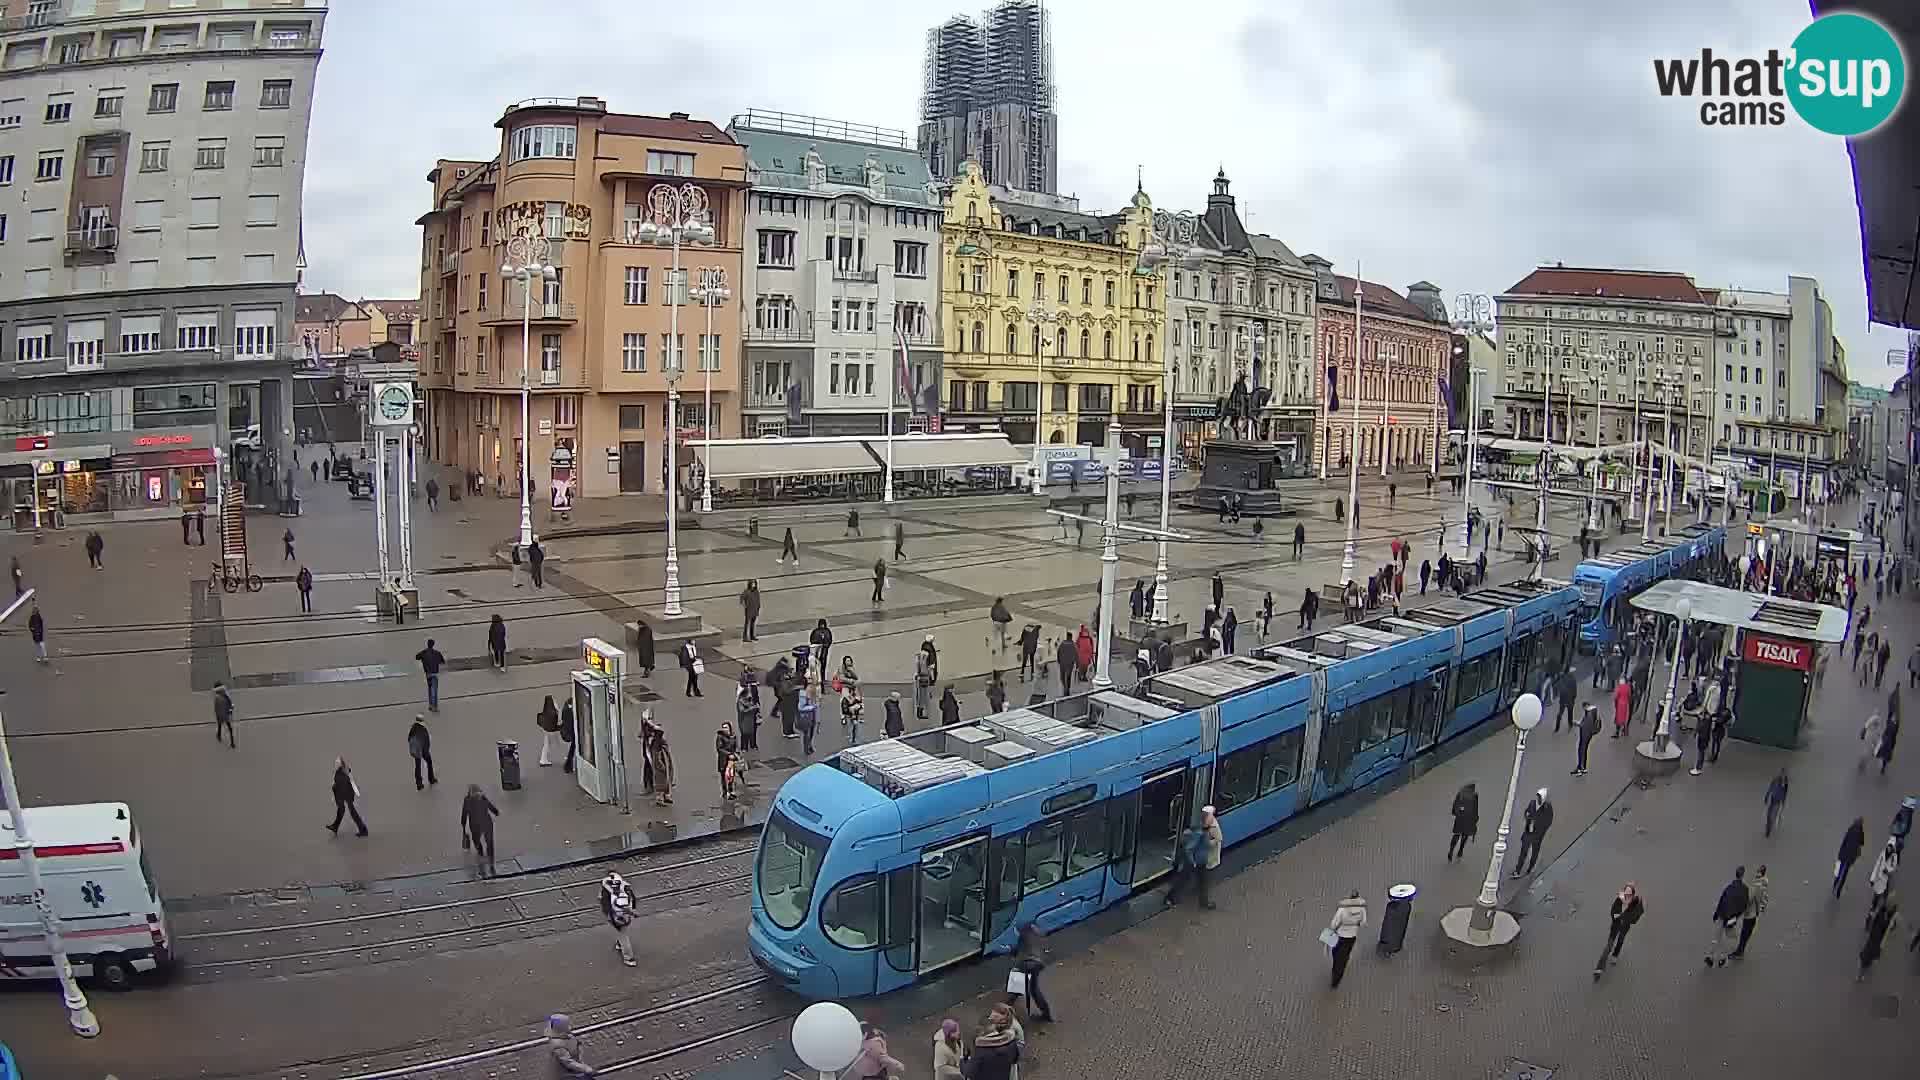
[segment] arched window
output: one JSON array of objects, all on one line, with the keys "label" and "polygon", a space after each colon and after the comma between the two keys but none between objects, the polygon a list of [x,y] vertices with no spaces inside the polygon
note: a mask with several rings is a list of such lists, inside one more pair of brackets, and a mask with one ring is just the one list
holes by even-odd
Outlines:
[{"label": "arched window", "polygon": [[1218,391],[1218,367],[1217,362],[1210,361],[1207,370],[1207,392],[1215,395]]},{"label": "arched window", "polygon": [[1040,327],[1036,324],[1032,329],[1031,336],[1031,350],[1035,356],[1039,356],[1042,351],[1042,339]]},{"label": "arched window", "polygon": [[1090,331],[1083,329],[1080,336],[1080,342],[1079,355],[1083,358],[1090,357]]},{"label": "arched window", "polygon": [[1006,353],[1009,355],[1017,355],[1017,334],[1015,326],[1009,325],[1006,330]]},{"label": "arched window", "polygon": [[1068,331],[1063,327],[1058,329],[1057,334],[1056,355],[1063,357],[1068,356]]},{"label": "arched window", "polygon": [[972,328],[972,352],[977,353],[984,353],[985,349],[984,340],[984,325],[976,321]]},{"label": "arched window", "polygon": [[1139,337],[1135,336],[1132,341],[1132,362],[1136,364],[1140,362],[1141,356],[1141,343]]},{"label": "arched window", "polygon": [[1150,363],[1154,363],[1155,349],[1154,351],[1155,340],[1152,334],[1146,335],[1146,360]]},{"label": "arched window", "polygon": [[1111,331],[1105,331],[1103,334],[1103,351],[1102,355],[1104,359],[1113,359],[1113,335]]}]

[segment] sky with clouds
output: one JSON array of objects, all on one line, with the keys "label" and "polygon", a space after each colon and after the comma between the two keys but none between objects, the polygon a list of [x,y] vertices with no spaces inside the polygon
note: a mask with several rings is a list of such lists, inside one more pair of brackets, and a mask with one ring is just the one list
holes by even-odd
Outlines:
[{"label": "sky with clouds", "polygon": [[[1887,385],[1886,354],[1905,334],[1867,326],[1857,212],[1845,144],[1791,119],[1784,127],[1702,127],[1695,103],[1658,97],[1651,59],[1715,53],[1744,57],[1787,46],[1809,19],[1805,0],[1612,0],[1600,6],[1497,0],[1199,0],[1171,7],[1132,0],[1061,0],[1051,4],[1062,187],[1094,211],[1119,207],[1131,195],[1138,165],[1156,205],[1201,209],[1214,169],[1225,167],[1250,227],[1399,288],[1425,277],[1445,295],[1500,292],[1540,263],[1668,269],[1691,273],[1699,284],[1784,291],[1788,273],[1816,276],[1830,299],[1854,379]],[[360,297],[417,296],[419,231],[412,221],[429,206],[426,174],[436,158],[492,157],[503,105],[528,96],[600,95],[618,112],[689,112],[719,124],[749,108],[799,112],[911,131],[917,126],[926,30],[955,13],[979,13],[946,0],[844,0],[826,7],[760,0],[712,5],[573,0],[539,6],[499,0],[332,0],[316,98],[306,185],[307,288]]]}]

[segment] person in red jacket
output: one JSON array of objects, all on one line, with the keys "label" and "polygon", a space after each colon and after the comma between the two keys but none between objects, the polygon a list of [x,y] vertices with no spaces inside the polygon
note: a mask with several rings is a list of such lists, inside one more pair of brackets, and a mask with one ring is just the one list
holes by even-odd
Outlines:
[{"label": "person in red jacket", "polygon": [[1088,677],[1095,658],[1095,642],[1086,625],[1081,624],[1075,646],[1080,679],[1084,680]]},{"label": "person in red jacket", "polygon": [[1629,681],[1623,677],[1617,681],[1613,693],[1615,738],[1625,735],[1628,730],[1632,690]]}]

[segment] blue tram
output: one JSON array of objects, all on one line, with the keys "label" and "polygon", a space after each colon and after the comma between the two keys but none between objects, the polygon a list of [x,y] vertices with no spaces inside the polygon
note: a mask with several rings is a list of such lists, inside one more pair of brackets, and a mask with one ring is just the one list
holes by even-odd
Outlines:
[{"label": "blue tram", "polygon": [[1632,620],[1627,601],[1651,585],[1677,575],[1692,576],[1706,558],[1720,556],[1727,536],[1724,524],[1694,523],[1674,532],[1584,561],[1577,566],[1572,579],[1580,592],[1580,650],[1590,653],[1612,646]]},{"label": "blue tram", "polygon": [[754,960],[791,990],[819,1000],[893,991],[950,965],[1011,948],[1019,927],[1031,921],[1048,931],[1090,916],[1171,873],[1177,834],[1207,803],[1215,806],[1228,846],[1262,833],[1312,805],[1364,786],[1505,709],[1521,692],[1572,661],[1579,593],[1566,582],[1536,581],[1485,589],[1402,614],[1323,629],[1287,642],[1155,675],[1129,692],[1100,690],[848,749],[791,777],[776,796],[754,867],[749,947]]}]

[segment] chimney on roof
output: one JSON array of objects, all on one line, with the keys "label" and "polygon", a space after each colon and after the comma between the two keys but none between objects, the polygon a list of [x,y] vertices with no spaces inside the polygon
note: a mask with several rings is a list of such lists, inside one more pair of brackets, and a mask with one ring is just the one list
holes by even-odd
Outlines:
[{"label": "chimney on roof", "polygon": [[1448,320],[1445,306],[1440,297],[1438,286],[1421,279],[1407,288],[1407,298],[1411,304],[1418,308],[1435,321],[1444,322]]},{"label": "chimney on roof", "polygon": [[669,119],[679,121],[686,121],[690,119],[690,114],[686,112],[677,112],[669,113]]}]

